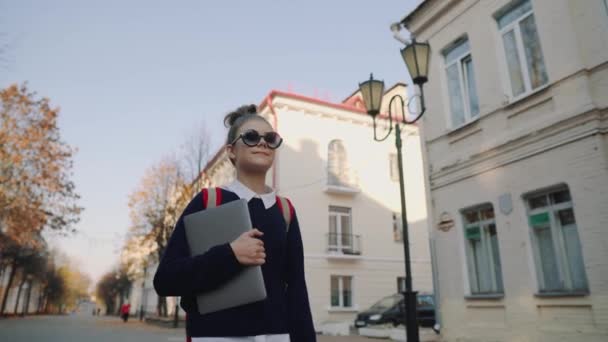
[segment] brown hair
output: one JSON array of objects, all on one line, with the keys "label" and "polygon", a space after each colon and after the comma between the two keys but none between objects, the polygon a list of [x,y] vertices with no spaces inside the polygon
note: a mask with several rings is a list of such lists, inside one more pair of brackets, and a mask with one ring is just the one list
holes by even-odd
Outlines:
[{"label": "brown hair", "polygon": [[229,128],[226,141],[226,145],[232,143],[237,137],[237,132],[243,125],[250,120],[255,119],[262,120],[269,124],[268,121],[257,113],[257,106],[253,104],[241,106],[235,110],[226,115],[224,119],[224,125]]},{"label": "brown hair", "polygon": [[[237,133],[242,126],[247,122],[254,119],[261,120],[267,123],[271,126],[266,119],[261,116],[257,114],[257,106],[253,104],[241,106],[235,110],[227,114],[224,119],[224,125],[229,128],[226,141],[226,145],[232,143],[237,137]],[[235,160],[230,159],[231,163],[235,166]]]}]

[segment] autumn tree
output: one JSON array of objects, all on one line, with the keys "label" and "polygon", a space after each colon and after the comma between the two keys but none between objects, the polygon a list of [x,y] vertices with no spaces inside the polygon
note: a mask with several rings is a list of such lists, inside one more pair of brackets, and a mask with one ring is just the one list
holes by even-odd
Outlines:
[{"label": "autumn tree", "polygon": [[[138,236],[142,244],[150,244],[150,256],[153,261],[160,260],[179,215],[183,209],[179,200],[180,193],[185,183],[177,161],[173,158],[166,158],[147,170],[138,188],[131,194],[129,202],[131,222],[129,236]],[[166,316],[167,312],[165,297],[159,297],[158,310],[159,315]]]},{"label": "autumn tree", "polygon": [[[187,204],[200,188],[200,176],[209,158],[209,135],[203,124],[194,129],[181,147],[178,157],[167,157],[147,170],[138,187],[131,195],[129,202],[131,221],[128,237],[121,255],[121,262],[126,271],[128,278],[132,281],[143,276],[144,268],[151,262],[159,261],[164,251],[179,216]],[[166,301],[165,297],[159,297],[157,305],[157,311],[160,316],[166,316],[167,312]]]},{"label": "autumn tree", "polygon": [[96,296],[105,304],[106,310],[106,315],[117,314],[124,301],[129,297],[132,284],[127,275],[124,268],[121,268],[105,273],[97,284],[96,289]]},{"label": "autumn tree", "polygon": [[0,90],[0,234],[8,236],[19,244],[29,242],[44,228],[64,233],[75,231],[73,225],[78,221],[82,208],[77,205],[78,195],[75,191],[75,185],[71,179],[72,159],[74,149],[61,140],[57,123],[59,109],[51,107],[49,98],[41,98],[28,90],[25,85],[12,85],[5,89]]},{"label": "autumn tree", "polygon": [[[37,254],[41,253],[40,249],[43,244],[29,245],[19,245],[16,241],[3,237],[2,239],[4,244],[2,249],[0,249],[0,255],[4,263],[1,267],[9,270],[8,279],[5,289],[3,292],[0,307],[0,315],[5,314],[6,313],[8,296],[11,288],[15,285],[15,281],[19,282],[16,278],[19,273],[23,274],[32,273],[27,267],[31,267],[30,263],[39,261],[36,258]],[[20,283],[19,284],[18,300],[25,281],[26,280],[22,278]],[[23,268],[24,272],[18,272]]]}]

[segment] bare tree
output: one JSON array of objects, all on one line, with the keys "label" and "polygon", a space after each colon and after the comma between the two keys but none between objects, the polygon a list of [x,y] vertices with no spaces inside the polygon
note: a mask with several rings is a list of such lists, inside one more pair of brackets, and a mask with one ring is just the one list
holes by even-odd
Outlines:
[{"label": "bare tree", "polygon": [[210,136],[206,127],[202,122],[190,135],[182,146],[181,153],[181,161],[180,166],[182,169],[187,186],[181,195],[188,200],[194,196],[194,192],[198,190],[199,186],[197,181],[202,173],[204,168],[210,157]]},{"label": "bare tree", "polygon": [[[179,199],[184,188],[185,184],[178,162],[175,158],[169,157],[162,160],[147,171],[137,190],[131,194],[129,203],[131,220],[130,235],[143,237],[144,241],[153,243],[153,257],[158,262],[163,254],[182,208]],[[159,315],[167,316],[166,301],[165,297],[159,297],[158,308]]]}]

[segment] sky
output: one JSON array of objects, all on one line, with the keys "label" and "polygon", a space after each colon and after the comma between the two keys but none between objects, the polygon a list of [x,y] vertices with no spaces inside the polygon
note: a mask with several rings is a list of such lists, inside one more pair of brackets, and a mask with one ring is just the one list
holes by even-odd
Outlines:
[{"label": "sky", "polygon": [[421,0],[348,1],[344,0],[272,1],[164,1],[0,0],[0,45],[7,49],[0,59],[0,87],[27,82],[29,89],[51,99],[52,104],[60,108],[59,124],[62,140],[79,150],[74,157],[73,179],[85,209],[76,228],[78,233],[69,237],[49,236],[49,240],[75,261],[95,281],[118,264],[120,250],[129,225],[128,199],[147,169],[165,156],[175,153],[196,128],[204,125],[209,135],[212,153],[219,148],[225,135],[222,119],[227,112],[243,104],[258,103],[273,89],[292,91],[304,95],[340,102],[354,91],[373,72],[375,78],[384,80],[387,86],[409,80],[399,53],[400,43],[393,38],[389,28],[390,24],[400,20],[418,4]]}]

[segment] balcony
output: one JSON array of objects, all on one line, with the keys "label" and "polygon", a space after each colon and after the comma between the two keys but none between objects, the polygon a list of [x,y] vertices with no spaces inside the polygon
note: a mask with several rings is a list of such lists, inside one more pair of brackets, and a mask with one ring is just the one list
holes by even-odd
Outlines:
[{"label": "balcony", "polygon": [[346,171],[339,173],[328,171],[328,177],[325,189],[325,192],[330,194],[347,195],[353,196],[361,192],[359,185],[358,175],[354,172],[346,170]]},{"label": "balcony", "polygon": [[361,255],[361,239],[360,235],[346,234],[338,234],[330,233],[326,235],[327,237],[327,254],[329,258],[342,259],[359,259]]}]

